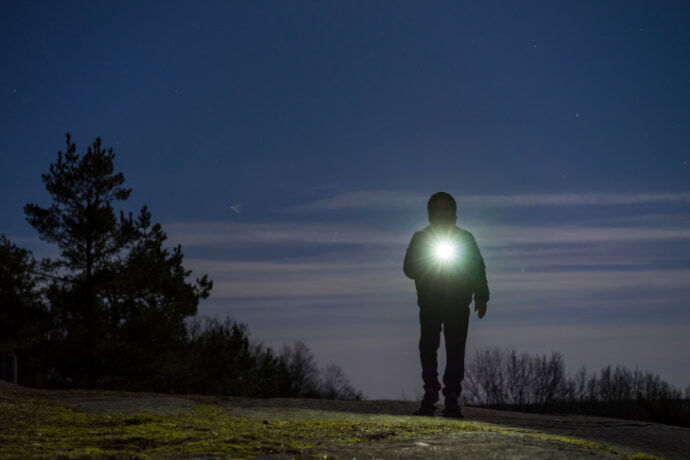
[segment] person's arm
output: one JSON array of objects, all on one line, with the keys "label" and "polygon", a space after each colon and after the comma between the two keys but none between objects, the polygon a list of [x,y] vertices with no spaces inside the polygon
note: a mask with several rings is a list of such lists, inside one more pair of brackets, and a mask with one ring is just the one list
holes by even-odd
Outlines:
[{"label": "person's arm", "polygon": [[405,274],[408,278],[415,279],[419,277],[421,273],[421,268],[420,239],[419,232],[416,232],[412,237],[407,249],[404,259],[403,270]]},{"label": "person's arm", "polygon": [[486,269],[484,261],[474,237],[470,234],[470,241],[471,249],[474,254],[473,260],[475,261],[475,275],[474,298],[475,302],[479,301],[484,303],[488,302],[490,296],[486,274]]}]

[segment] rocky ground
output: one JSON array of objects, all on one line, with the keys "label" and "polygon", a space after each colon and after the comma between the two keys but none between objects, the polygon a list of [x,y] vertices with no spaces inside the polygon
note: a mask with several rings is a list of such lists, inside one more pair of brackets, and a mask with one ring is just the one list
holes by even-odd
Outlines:
[{"label": "rocky ground", "polygon": [[176,396],[141,393],[66,390],[60,391],[34,390],[0,382],[0,458],[40,457],[85,458],[338,458],[346,459],[389,458],[607,458],[612,457],[690,459],[690,429],[653,423],[573,415],[542,415],[464,407],[465,420],[453,420],[440,417],[416,417],[409,415],[417,406],[414,402],[381,400],[369,401],[337,401],[281,398],[259,399],[189,395]]}]

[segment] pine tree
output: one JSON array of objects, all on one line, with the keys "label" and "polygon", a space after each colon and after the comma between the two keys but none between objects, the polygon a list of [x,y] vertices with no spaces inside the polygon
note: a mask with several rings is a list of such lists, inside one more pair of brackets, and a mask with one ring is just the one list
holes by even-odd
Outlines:
[{"label": "pine tree", "polygon": [[53,336],[55,382],[72,386],[108,386],[129,387],[135,383],[144,387],[168,387],[166,368],[171,359],[169,355],[181,346],[185,339],[184,317],[196,314],[199,299],[207,297],[213,284],[205,275],[191,284],[185,280],[191,273],[182,266],[182,253],[179,245],[171,251],[162,247],[167,237],[159,224],[151,225],[151,216],[146,206],[142,207],[137,217],[120,211],[118,218],[113,207],[114,202],[127,200],[132,190],[123,186],[125,180],[123,174],[114,172],[114,154],[112,148],[105,151],[99,136],[81,158],[76,152],[76,146],[66,133],[67,152],[59,151],[57,162],[50,165],[49,173],[41,175],[47,190],[52,197],[52,204],[47,209],[35,204],[27,204],[24,209],[28,221],[39,233],[41,239],[59,246],[60,256],[55,259],[44,259],[41,263],[42,270],[51,276],[52,281],[46,292],[55,329]]}]

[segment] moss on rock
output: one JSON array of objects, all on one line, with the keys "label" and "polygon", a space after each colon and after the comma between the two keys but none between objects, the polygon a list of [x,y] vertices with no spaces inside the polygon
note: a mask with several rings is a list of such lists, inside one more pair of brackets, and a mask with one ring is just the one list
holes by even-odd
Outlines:
[{"label": "moss on rock", "polygon": [[587,440],[492,424],[458,420],[435,419],[426,417],[384,416],[378,419],[351,414],[339,419],[260,418],[235,415],[213,400],[199,401],[191,410],[175,413],[88,412],[70,405],[58,402],[45,396],[29,396],[16,393],[0,393],[0,458],[144,458],[188,455],[210,457],[248,458],[263,454],[277,454],[315,456],[319,449],[346,449],[366,444],[480,431],[509,436],[527,436],[544,441],[557,442],[633,458],[655,458],[641,453],[622,452],[609,446]]}]

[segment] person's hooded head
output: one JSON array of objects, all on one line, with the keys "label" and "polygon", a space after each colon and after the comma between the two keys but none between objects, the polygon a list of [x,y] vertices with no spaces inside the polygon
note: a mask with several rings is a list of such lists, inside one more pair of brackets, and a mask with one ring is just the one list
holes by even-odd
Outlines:
[{"label": "person's hooded head", "polygon": [[457,207],[455,199],[449,194],[445,192],[437,192],[431,196],[427,203],[428,217],[432,228],[439,229],[447,229],[454,226],[457,220]]}]

